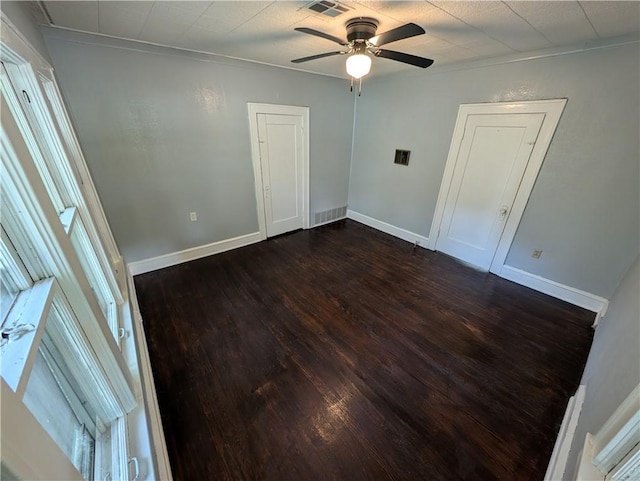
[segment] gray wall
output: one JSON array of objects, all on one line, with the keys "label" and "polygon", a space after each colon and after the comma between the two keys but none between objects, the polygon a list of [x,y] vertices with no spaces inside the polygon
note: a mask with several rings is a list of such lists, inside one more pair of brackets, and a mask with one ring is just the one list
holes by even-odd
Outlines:
[{"label": "gray wall", "polygon": [[2,0],[0,3],[0,9],[9,19],[20,32],[25,39],[50,63],[51,61],[39,26],[34,19],[34,14],[39,14],[36,2]]},{"label": "gray wall", "polygon": [[[363,94],[357,101],[355,139],[349,195],[350,209],[428,237],[459,105],[469,103],[558,98],[568,97],[568,102],[545,160],[506,262],[509,265],[576,288],[609,298],[638,252],[639,240],[639,89],[639,44],[483,67],[425,71],[365,81]],[[405,167],[392,164],[396,148],[412,150],[410,165]],[[544,250],[538,261],[530,256],[534,248]]]},{"label": "gray wall", "polygon": [[[45,38],[63,94],[116,241],[128,263],[258,231],[247,109],[247,102],[310,106],[310,212],[347,205],[354,103],[347,81],[218,57],[46,28]],[[198,212],[198,222],[189,222],[190,211]]]},{"label": "gray wall", "polygon": [[640,382],[640,304],[637,296],[640,291],[640,263],[637,258],[611,299],[609,310],[597,329],[581,384],[586,384],[586,395],[570,454],[564,479],[573,480],[578,454],[582,449],[586,433],[596,434],[623,401]]}]

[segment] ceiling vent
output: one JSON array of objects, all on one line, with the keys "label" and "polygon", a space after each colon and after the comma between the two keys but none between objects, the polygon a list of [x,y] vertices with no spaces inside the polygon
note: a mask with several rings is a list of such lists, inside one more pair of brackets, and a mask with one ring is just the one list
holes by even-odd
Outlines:
[{"label": "ceiling vent", "polygon": [[333,2],[326,0],[320,0],[309,5],[308,9],[314,12],[327,16],[332,17],[336,17],[342,14],[351,10],[350,8],[335,2]]}]

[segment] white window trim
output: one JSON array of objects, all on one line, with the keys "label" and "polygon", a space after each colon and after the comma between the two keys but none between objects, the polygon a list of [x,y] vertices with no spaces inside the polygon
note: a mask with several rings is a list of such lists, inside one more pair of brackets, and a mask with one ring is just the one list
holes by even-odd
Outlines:
[{"label": "white window trim", "polygon": [[[94,241],[101,243],[109,258],[102,259],[109,267],[115,277],[122,298],[117,300],[118,304],[123,303],[127,293],[126,286],[126,274],[122,257],[119,252],[91,177],[83,154],[76,136],[52,68],[44,58],[29,43],[5,15],[1,13],[0,18],[1,23],[0,34],[3,46],[0,50],[4,59],[19,65],[26,62],[30,65],[30,69],[34,74],[32,85],[42,96],[43,101],[49,104],[56,117],[56,124],[73,168],[76,170],[82,190],[77,193],[78,201],[75,205],[79,208],[84,217],[92,220],[91,226],[87,226]],[[47,80],[48,84],[39,84],[37,75]]]},{"label": "white window trim", "polygon": [[640,441],[640,383],[630,394],[593,438],[594,454],[593,464],[604,474],[610,473],[620,462]]},{"label": "white window trim", "polygon": [[[39,80],[33,79],[33,89],[38,92],[36,99],[41,100],[45,105],[35,104],[39,111],[38,116],[49,125],[50,129],[55,129],[57,136],[63,143],[60,148],[65,157],[63,164],[68,167],[64,175],[77,179],[75,184],[68,186],[73,199],[73,204],[77,207],[90,240],[94,246],[94,250],[103,269],[107,281],[117,304],[122,304],[124,300],[122,284],[118,279],[120,265],[122,260],[114,241],[85,162],[78,145],[65,109],[61,101],[52,70],[39,71]],[[50,112],[55,114],[53,118]]]},{"label": "white window trim", "polygon": [[104,246],[110,257],[111,262],[120,283],[121,290],[126,293],[126,284],[122,258],[117,247],[98,196],[95,186],[88,170],[86,162],[78,141],[73,129],[72,124],[61,95],[53,70],[49,70],[50,78],[47,75],[48,85],[43,85],[45,91],[51,89],[50,95],[46,97],[49,101],[58,121],[58,125],[67,147],[70,152],[71,159],[74,163],[84,190],[85,207],[94,221],[100,233]]},{"label": "white window trim", "polygon": [[616,481],[630,481],[637,480],[640,475],[640,444],[636,444],[635,446],[611,472],[606,478],[607,480]]},{"label": "white window trim", "polygon": [[575,480],[622,481],[635,478],[627,477],[640,472],[640,383],[627,397],[595,435],[588,433],[585,438],[583,449],[578,460]]},{"label": "white window trim", "polygon": [[[61,125],[69,121],[66,113],[60,118],[51,114],[63,111],[51,70],[35,72],[29,64],[21,64],[7,63],[4,67],[10,70],[9,75],[10,79],[3,79],[6,88],[16,94],[7,99],[13,109],[20,117],[20,123],[27,126],[21,131],[29,133],[28,137],[30,142],[35,144],[30,151],[42,151],[45,158],[36,158],[40,173],[45,180],[45,185],[50,185],[49,192],[60,212],[71,205],[77,207],[82,217],[89,220],[85,222],[85,227],[117,303],[121,304],[123,300],[122,284],[118,279],[118,271],[121,258],[115,246],[110,254],[105,250],[102,238],[107,237],[111,246],[113,240],[105,219],[100,234],[94,223],[94,217],[105,218],[91,181],[85,179],[88,174],[84,160],[68,151],[70,125],[65,125],[64,132]],[[18,82],[18,88],[27,92],[28,100],[13,88],[12,82]],[[86,192],[93,193],[94,200],[91,204],[86,201]],[[31,139],[30,129],[35,129],[37,139]],[[79,165],[84,166],[84,176],[81,175]],[[50,84],[47,89],[44,82]],[[57,108],[52,107],[55,102]],[[46,158],[52,160],[47,163]],[[56,165],[54,169],[50,164]]]},{"label": "white window trim", "polygon": [[20,476],[24,479],[42,479],[77,480],[82,481],[82,476],[22,402],[21,398],[1,379],[2,417],[2,435],[5,440],[2,447],[2,460],[12,472]]},{"label": "white window trim", "polygon": [[[3,53],[3,63],[4,73],[8,78],[4,83],[15,95],[15,101],[8,100],[14,108],[19,107],[26,120],[29,129],[23,130],[23,135],[29,131],[33,132],[37,149],[41,152],[45,163],[39,166],[43,177],[49,176],[54,181],[50,184],[61,200],[63,208],[70,205],[75,205],[74,190],[70,183],[65,181],[67,177],[75,180],[75,173],[70,171],[70,167],[66,161],[67,155],[61,142],[54,140],[59,138],[55,124],[46,113],[45,101],[39,88],[36,73],[28,63],[21,63],[5,62]],[[50,168],[55,165],[55,169]],[[60,207],[56,204],[60,212]]]},{"label": "white window trim", "polygon": [[[100,321],[99,305],[89,294],[88,282],[77,259],[70,252],[70,241],[61,222],[51,223],[56,210],[46,206],[46,189],[33,164],[34,159],[28,156],[26,165],[15,164],[19,167],[10,173],[1,174],[15,181],[22,194],[36,196],[27,198],[27,209],[19,209],[20,215],[14,215],[16,225],[36,214],[30,224],[17,232],[26,238],[32,231],[43,238],[35,250],[45,247],[50,255],[43,264],[45,275],[55,276],[86,336],[96,345],[94,352],[117,395],[120,406],[135,406],[136,396],[141,402],[126,418],[122,417],[112,424],[112,448],[115,452],[118,445],[125,448],[132,442],[127,431],[131,430],[135,448],[144,456],[140,462],[141,472],[149,479],[172,479],[170,470],[141,321],[140,317],[131,318],[126,271],[111,232],[50,65],[28,42],[4,15],[0,14],[2,24],[0,57],[15,64],[28,63],[39,84],[38,91],[42,93],[55,122],[69,161],[74,163],[76,179],[80,181],[80,191],[84,196],[71,217],[78,214],[91,221],[91,226],[106,253],[107,264],[111,267],[121,291],[123,302],[115,307],[124,322],[121,330],[128,357],[124,356],[113,346],[113,338],[105,334],[104,315]],[[2,380],[2,395],[20,415],[12,419],[29,418],[28,422],[3,425],[3,438],[12,440],[11,449],[3,449],[3,461],[12,460],[6,467],[26,479],[79,479],[79,474],[22,403],[16,394]],[[131,464],[138,471],[138,458],[119,459],[118,465],[113,464],[109,479],[131,479]],[[6,152],[14,148],[22,155],[25,149],[23,145],[13,145],[8,141],[2,148]],[[147,424],[141,421],[144,416],[154,428],[150,439],[146,440]],[[39,430],[45,434],[34,443],[28,434]],[[135,369],[135,380],[125,367],[125,358]],[[33,457],[33,452],[53,454],[56,449],[59,455]],[[138,361],[144,364],[144,375],[137,370]],[[126,342],[127,336],[127,328],[131,334],[132,345]],[[101,335],[107,341],[100,343],[93,342]],[[24,186],[19,183],[20,175],[24,176]],[[32,259],[27,257],[30,263],[39,259],[37,255]],[[54,467],[57,462],[67,466]],[[7,232],[12,240],[14,232]],[[133,385],[138,395],[133,396]],[[26,253],[19,250],[20,258]],[[140,352],[132,348],[136,344]],[[73,227],[73,218],[68,226]],[[3,418],[6,413],[3,404]]]},{"label": "white window trim", "polygon": [[43,328],[53,300],[53,277],[38,282],[31,288],[20,293],[8,315],[6,321],[7,325],[18,325],[24,323],[30,323],[34,328],[14,341],[8,342],[2,349],[2,360],[1,367],[2,377],[10,388],[21,398],[28,382],[29,374],[33,365],[37,348],[42,336]]},{"label": "white window trim", "polygon": [[118,288],[114,291],[108,277],[104,275],[103,265],[100,261],[99,256],[94,247],[87,229],[87,224],[84,220],[76,207],[69,207],[60,216],[60,220],[67,235],[79,256],[84,256],[87,266],[83,265],[82,259],[80,264],[93,274],[89,274],[85,269],[88,278],[93,278],[94,285],[93,289],[98,290],[94,294],[106,303],[106,312],[103,312],[116,343],[120,346],[120,321],[119,310],[117,306],[122,304],[122,299]]},{"label": "white window trim", "polygon": [[[20,131],[12,115],[5,115],[3,119],[1,144],[3,165],[0,173],[4,187],[3,195],[11,200],[12,205],[19,207],[20,218],[32,234],[33,242],[37,244],[37,251],[48,255],[46,262],[51,270],[47,274],[56,278],[66,295],[77,317],[82,323],[82,327],[109,377],[110,382],[118,396],[123,409],[128,412],[135,407],[136,402],[132,387],[132,381],[125,362],[121,355],[104,316],[91,290],[86,276],[52,205],[29,150],[24,142]],[[2,94],[2,108],[7,109],[5,98]]]},{"label": "white window trim", "polygon": [[18,291],[13,291],[9,292],[12,298],[11,301],[4,293],[0,307],[0,326],[4,323],[6,317],[17,299],[19,292],[28,289],[33,285],[33,281],[22,261],[18,255],[11,241],[4,228],[0,224],[0,258],[3,259],[2,264],[4,279],[1,280],[5,288],[9,284]]},{"label": "white window trim", "polygon": [[[37,282],[30,290],[22,292],[13,308],[7,321],[11,322],[28,320],[33,323],[34,329],[3,347],[2,356],[2,373],[3,395],[5,386],[13,393],[7,397],[22,403],[37,354],[39,344],[46,328],[51,309],[56,309],[59,313],[57,322],[49,327],[48,331],[58,350],[68,359],[73,359],[74,363],[68,363],[71,374],[83,384],[93,386],[83,391],[90,405],[98,410],[102,421],[110,424],[111,448],[113,455],[109,469],[112,479],[128,479],[128,437],[126,416],[102,369],[64,295],[55,279],[51,278]],[[29,423],[23,428],[29,431],[34,438],[50,437],[44,428]],[[21,461],[10,458],[7,463],[12,470],[24,476],[28,473],[12,463]],[[3,445],[13,444],[14,440],[12,432],[8,436],[4,428],[7,417],[3,404],[3,436],[12,441]],[[62,455],[54,441],[55,449],[48,444],[46,449],[53,449],[55,456]],[[22,409],[18,409],[22,417],[33,417],[32,413],[26,414]],[[48,471],[46,476],[38,479],[57,479]],[[61,463],[67,469],[66,463]]]},{"label": "white window trim", "polygon": [[[10,82],[3,64],[0,76],[0,80],[4,89],[8,92],[13,92],[15,95],[7,95],[6,99],[17,123],[18,123],[23,134],[24,140],[32,154],[33,159],[39,167],[41,174],[48,185],[53,185],[54,182],[47,167],[47,163],[40,151],[37,140],[31,132],[30,124],[19,100],[19,94]],[[63,209],[65,205],[64,201],[57,190],[48,192],[55,207],[59,210]]]}]

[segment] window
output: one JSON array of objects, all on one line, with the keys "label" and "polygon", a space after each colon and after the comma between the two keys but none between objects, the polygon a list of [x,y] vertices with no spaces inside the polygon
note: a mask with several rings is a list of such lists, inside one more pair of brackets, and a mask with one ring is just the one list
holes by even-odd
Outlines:
[{"label": "window", "polygon": [[80,471],[84,479],[89,479],[93,475],[96,427],[99,421],[74,389],[76,381],[67,377],[68,370],[63,361],[59,360],[58,352],[47,337],[42,340],[38,350],[24,398],[24,403],[67,456],[76,469]]},{"label": "window", "polygon": [[117,307],[124,302],[117,279],[92,218],[88,203],[80,187],[82,180],[74,166],[82,161],[80,152],[70,140],[73,136],[54,82],[43,72],[35,73],[28,64],[19,64],[4,60],[0,84],[8,106],[14,117],[51,201],[66,229],[68,235],[72,236],[72,243],[115,340],[119,342],[119,311]]},{"label": "window", "polygon": [[99,372],[99,366],[74,316],[54,280],[48,283],[52,292],[47,314],[42,326],[36,327],[36,337],[41,332],[41,338],[33,354],[34,359],[30,372],[22,375],[28,376],[25,386],[23,401],[25,405],[85,479],[102,479],[114,470],[110,442],[113,431],[119,429],[117,421],[123,414],[113,394],[99,387],[105,384],[104,376]]},{"label": "window", "polygon": [[[2,337],[0,345],[3,411],[3,450],[2,473],[10,478],[23,479],[39,478],[128,479],[126,416],[136,405],[131,376],[118,348],[119,308],[125,298],[118,279],[119,256],[92,186],[85,182],[86,168],[61,102],[48,65],[34,55],[3,18],[0,79],[2,123],[0,139],[0,193],[2,205],[0,224],[1,323]],[[25,463],[25,452],[38,453]]]},{"label": "window", "polygon": [[638,401],[640,397],[640,383],[633,390],[598,431],[596,434],[586,433],[583,449],[579,456],[575,480],[587,479],[609,481],[628,481],[637,480],[640,473],[640,405]]},{"label": "window", "polygon": [[20,291],[30,288],[32,284],[32,280],[29,275],[4,229],[0,225],[0,319],[3,321]]}]

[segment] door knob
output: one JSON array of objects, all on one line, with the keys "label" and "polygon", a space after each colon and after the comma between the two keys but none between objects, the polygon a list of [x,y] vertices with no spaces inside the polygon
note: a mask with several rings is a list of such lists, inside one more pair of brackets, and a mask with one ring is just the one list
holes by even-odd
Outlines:
[{"label": "door knob", "polygon": [[501,218],[505,218],[507,215],[509,210],[509,206],[505,205],[501,207],[499,211],[499,215]]}]

